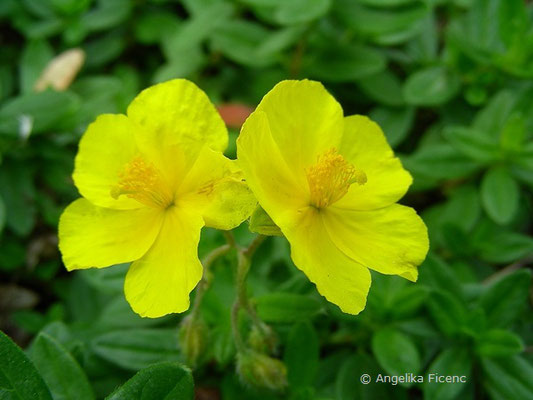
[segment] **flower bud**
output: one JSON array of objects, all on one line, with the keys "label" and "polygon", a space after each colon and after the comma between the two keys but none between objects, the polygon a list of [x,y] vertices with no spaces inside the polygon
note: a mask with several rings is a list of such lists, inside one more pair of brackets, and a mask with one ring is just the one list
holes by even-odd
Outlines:
[{"label": "flower bud", "polygon": [[265,353],[272,354],[276,353],[277,346],[278,342],[277,337],[275,333],[271,328],[264,324],[261,329],[254,325],[251,329],[248,338],[248,343],[251,348],[256,351],[260,353]]},{"label": "flower bud", "polygon": [[207,339],[207,327],[203,321],[191,318],[191,315],[183,319],[179,331],[179,343],[183,353],[186,362],[189,366],[194,367],[205,350]]},{"label": "flower bud", "polygon": [[287,373],[285,365],[279,360],[254,351],[247,351],[237,355],[237,372],[243,382],[259,388],[265,388],[276,391],[283,390],[287,385]]}]

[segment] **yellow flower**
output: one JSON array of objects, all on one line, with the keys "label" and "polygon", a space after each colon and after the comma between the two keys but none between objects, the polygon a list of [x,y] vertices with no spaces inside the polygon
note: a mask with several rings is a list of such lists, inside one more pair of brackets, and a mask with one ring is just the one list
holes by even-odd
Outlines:
[{"label": "yellow flower", "polygon": [[415,282],[417,278],[417,267],[424,259],[429,247],[426,227],[412,208],[395,204],[406,192],[413,179],[394,155],[378,125],[366,117],[358,115],[343,117],[342,108],[319,82],[305,81],[282,81],[268,93],[244,124],[237,145],[238,160],[248,184],[256,196],[260,204],[278,226],[291,244],[291,256],[296,266],[303,271],[316,286],[320,293],[347,313],[356,314],[364,309],[371,280],[369,268],[384,274],[396,274]]},{"label": "yellow flower", "polygon": [[80,142],[73,178],[82,197],[70,204],[61,216],[59,226],[59,247],[68,270],[107,266],[120,263],[132,262],[125,280],[125,295],[134,311],[145,317],[157,317],[174,312],[183,312],[189,308],[189,295],[202,276],[202,268],[196,251],[203,225],[223,229],[232,229],[248,217],[257,203],[245,184],[234,162],[224,157],[222,151],[227,147],[228,135],[224,123],[204,92],[188,80],[173,80],[147,89],[140,93],[128,107],[127,115],[101,115],[88,128]]}]

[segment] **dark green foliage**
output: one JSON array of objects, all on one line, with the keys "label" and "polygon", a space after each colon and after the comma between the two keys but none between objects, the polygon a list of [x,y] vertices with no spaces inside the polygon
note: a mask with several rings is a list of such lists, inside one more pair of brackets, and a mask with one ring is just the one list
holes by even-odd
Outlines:
[{"label": "dark green foliage", "polygon": [[[533,325],[531,268],[533,260],[533,2],[518,0],[0,0],[0,327],[26,351],[0,332],[0,399],[178,399],[214,398],[225,400],[478,399],[533,399]],[[123,113],[137,92],[154,83],[178,77],[192,79],[218,104],[235,103],[252,108],[280,79],[320,79],[342,105],[346,114],[366,114],[378,122],[415,182],[402,202],[417,209],[427,224],[432,247],[416,283],[375,273],[366,308],[358,317],[345,314],[318,295],[315,286],[291,263],[289,246],[283,237],[269,237],[255,254],[248,280],[251,303],[267,326],[252,331],[252,320],[242,311],[238,327],[253,350],[286,363],[288,387],[282,392],[261,390],[242,383],[235,372],[235,347],[229,313],[235,297],[234,278],[235,256],[231,253],[214,262],[210,286],[198,311],[206,330],[206,348],[192,372],[180,364],[187,361],[177,336],[181,315],[148,320],[135,315],[123,297],[123,282],[128,265],[66,273],[57,248],[57,225],[62,209],[78,195],[71,178],[78,141],[88,124],[100,113]],[[76,47],[83,49],[87,58],[78,76],[65,91],[33,91],[46,65],[61,52]],[[200,257],[225,242],[221,233],[205,229],[200,245]],[[424,376],[424,382],[376,383],[377,377],[407,374]],[[428,382],[429,374],[466,376],[466,382],[445,384]],[[234,234],[243,247],[253,239],[245,223]],[[252,228],[273,229],[267,216],[256,213]],[[228,155],[234,157],[237,130],[231,130]],[[359,381],[362,374],[371,376],[369,385]]]}]

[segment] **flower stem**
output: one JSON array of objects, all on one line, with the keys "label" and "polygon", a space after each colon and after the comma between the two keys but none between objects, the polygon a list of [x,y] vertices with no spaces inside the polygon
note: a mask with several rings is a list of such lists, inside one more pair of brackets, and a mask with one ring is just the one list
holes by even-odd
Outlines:
[{"label": "flower stem", "polygon": [[231,250],[232,246],[229,244],[225,244],[221,246],[216,248],[206,255],[202,261],[203,269],[203,274],[202,278],[199,283],[196,290],[196,294],[190,315],[192,319],[196,318],[198,314],[200,306],[206,291],[209,287],[210,283],[210,268],[213,263],[220,257],[227,253]]},{"label": "flower stem", "polygon": [[232,328],[235,344],[239,353],[246,351],[246,347],[239,329],[239,312],[242,307],[248,312],[252,320],[261,330],[265,329],[264,324],[257,316],[253,308],[248,299],[245,282],[246,282],[246,277],[250,268],[252,256],[264,240],[266,236],[258,235],[247,248],[243,249],[237,247],[238,262],[237,266],[236,281],[237,296],[232,308],[231,318]]}]

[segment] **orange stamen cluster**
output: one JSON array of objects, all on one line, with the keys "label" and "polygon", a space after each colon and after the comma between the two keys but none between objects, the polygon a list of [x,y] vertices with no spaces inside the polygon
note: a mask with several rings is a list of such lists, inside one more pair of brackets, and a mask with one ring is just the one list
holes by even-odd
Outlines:
[{"label": "orange stamen cluster", "polygon": [[157,207],[166,208],[173,203],[173,195],[164,181],[159,170],[151,163],[146,161],[142,157],[138,156],[129,162],[119,174],[119,180],[117,185],[111,189],[111,195],[114,199],[118,199],[120,195],[125,195],[130,198],[134,199],[143,204],[150,207]]},{"label": "orange stamen cluster", "polygon": [[309,185],[311,205],[319,209],[325,208],[341,199],[348,192],[349,188],[352,183],[364,184],[367,180],[366,174],[346,161],[343,156],[339,154],[334,147],[317,157],[317,163],[306,169],[307,180]]}]

